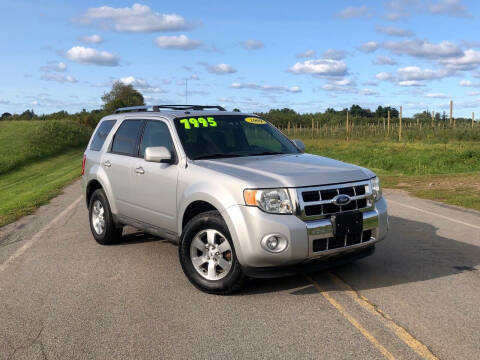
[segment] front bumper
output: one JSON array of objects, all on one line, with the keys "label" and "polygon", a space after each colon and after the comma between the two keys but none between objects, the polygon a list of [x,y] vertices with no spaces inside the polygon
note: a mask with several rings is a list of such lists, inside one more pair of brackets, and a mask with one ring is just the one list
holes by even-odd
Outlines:
[{"label": "front bumper", "polygon": [[[315,260],[321,262],[325,260],[332,259],[342,254],[360,252],[370,247],[385,238],[388,230],[388,218],[386,202],[382,197],[375,205],[373,209],[363,213],[364,225],[364,230],[370,230],[371,238],[356,244],[348,245],[348,243],[338,245],[338,240],[335,248],[328,247],[324,250],[315,251],[314,242],[318,240],[323,241],[334,238],[332,222],[328,219],[317,220],[306,222],[294,215],[278,215],[266,213],[255,207],[244,206],[240,205],[228,208],[222,213],[230,231],[238,260],[244,269],[283,267],[293,265],[297,265]],[[287,249],[279,253],[271,253],[262,248],[260,241],[264,236],[275,233],[284,236],[288,241]]]}]

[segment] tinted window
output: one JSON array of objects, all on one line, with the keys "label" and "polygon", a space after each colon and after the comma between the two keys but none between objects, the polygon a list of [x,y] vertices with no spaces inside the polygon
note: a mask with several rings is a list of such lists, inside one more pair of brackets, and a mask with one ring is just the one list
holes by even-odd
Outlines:
[{"label": "tinted window", "polygon": [[171,152],[173,152],[173,143],[171,138],[170,133],[166,124],[160,121],[147,121],[144,131],[140,149],[140,153],[143,158],[146,147],[165,147]]},{"label": "tinted window", "polygon": [[114,138],[111,151],[117,153],[128,155],[137,155],[137,150],[136,145],[139,132],[142,122],[141,120],[125,120],[120,126],[117,131]]},{"label": "tinted window", "polygon": [[90,150],[99,151],[102,147],[105,141],[116,121],[117,120],[106,120],[101,123],[98,128],[94,135],[90,145]]}]

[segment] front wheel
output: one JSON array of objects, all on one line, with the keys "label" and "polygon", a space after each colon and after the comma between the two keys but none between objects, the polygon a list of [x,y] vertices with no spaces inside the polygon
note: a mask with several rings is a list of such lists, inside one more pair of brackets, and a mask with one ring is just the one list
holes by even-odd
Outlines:
[{"label": "front wheel", "polygon": [[245,277],[242,272],[241,267],[236,257],[231,237],[225,222],[221,216],[217,211],[211,211],[198,215],[188,222],[183,232],[179,247],[179,255],[181,264],[184,272],[188,279],[199,289],[206,292],[216,294],[229,294],[238,291],[243,285],[245,281]]}]

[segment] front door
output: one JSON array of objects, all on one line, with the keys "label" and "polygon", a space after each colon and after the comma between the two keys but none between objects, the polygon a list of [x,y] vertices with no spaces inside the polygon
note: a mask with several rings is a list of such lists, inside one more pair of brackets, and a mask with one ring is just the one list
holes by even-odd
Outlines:
[{"label": "front door", "polygon": [[176,213],[177,209],[176,197],[177,191],[178,165],[176,163],[172,164],[152,162],[148,162],[144,160],[144,155],[146,147],[166,147],[171,153],[174,159],[176,153],[168,125],[164,121],[158,120],[146,120],[139,148],[139,157],[134,158],[132,172],[132,181],[135,192],[134,204],[137,209],[138,216],[136,218],[141,221],[175,233],[177,229]]}]

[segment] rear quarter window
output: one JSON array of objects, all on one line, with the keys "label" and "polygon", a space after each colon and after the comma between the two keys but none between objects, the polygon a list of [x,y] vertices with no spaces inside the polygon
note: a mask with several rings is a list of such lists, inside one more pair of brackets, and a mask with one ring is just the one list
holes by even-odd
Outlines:
[{"label": "rear quarter window", "polygon": [[110,152],[125,155],[136,156],[138,151],[137,146],[137,141],[139,136],[140,130],[142,124],[142,120],[124,120],[120,126],[115,134]]},{"label": "rear quarter window", "polygon": [[97,130],[93,136],[93,138],[90,145],[90,150],[99,151],[100,151],[106,139],[114,125],[116,121],[117,120],[104,120],[99,126]]}]

